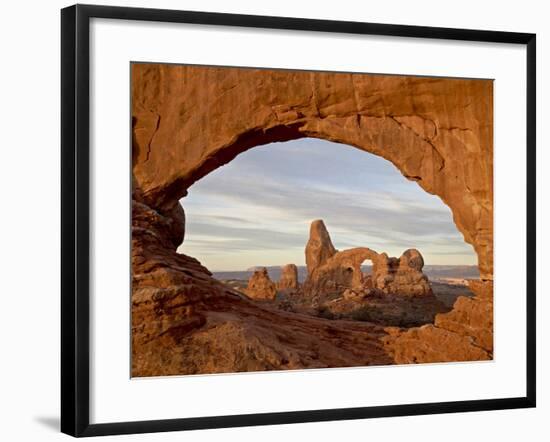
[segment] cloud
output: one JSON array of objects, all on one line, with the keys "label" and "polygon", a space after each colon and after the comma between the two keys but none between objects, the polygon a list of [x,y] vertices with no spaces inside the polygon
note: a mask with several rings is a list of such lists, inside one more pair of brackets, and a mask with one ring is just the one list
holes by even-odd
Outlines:
[{"label": "cloud", "polygon": [[[466,244],[453,222],[450,210],[438,197],[428,194],[414,182],[406,180],[396,168],[386,160],[356,149],[320,140],[305,139],[255,148],[239,156],[229,164],[216,170],[192,186],[187,197],[181,201],[187,213],[186,240],[181,250],[201,259],[201,255],[208,256],[204,263],[212,269],[221,270],[220,265],[230,263],[236,269],[246,268],[260,263],[281,264],[285,262],[270,262],[270,256],[292,259],[298,264],[303,262],[303,249],[307,240],[311,219],[324,219],[336,247],[341,249],[359,246],[366,246],[395,255],[410,247],[418,248],[425,256],[437,257],[446,264],[455,259],[457,264],[477,262],[472,247]],[[216,263],[216,254],[222,261]]]}]

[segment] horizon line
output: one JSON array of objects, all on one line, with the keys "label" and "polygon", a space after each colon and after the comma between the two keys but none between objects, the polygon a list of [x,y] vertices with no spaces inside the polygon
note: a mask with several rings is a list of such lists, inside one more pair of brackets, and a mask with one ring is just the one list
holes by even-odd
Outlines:
[{"label": "horizon line", "polygon": [[[263,268],[261,267],[270,268],[281,268],[289,264],[294,264],[292,263],[286,263],[288,264],[274,265],[262,265],[252,266],[248,268],[239,270],[216,270],[208,269],[211,273],[234,272],[242,272],[253,271],[250,269],[257,268]],[[443,267],[474,267],[478,268],[478,264],[425,264],[423,268],[436,266]],[[299,269],[301,267],[304,268],[308,267],[305,264],[301,265],[295,264]],[[372,264],[363,264],[366,266],[372,266]]]}]

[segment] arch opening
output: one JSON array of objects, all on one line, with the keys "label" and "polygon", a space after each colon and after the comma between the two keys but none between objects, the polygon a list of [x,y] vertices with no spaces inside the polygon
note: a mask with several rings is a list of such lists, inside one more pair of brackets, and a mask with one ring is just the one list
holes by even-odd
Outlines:
[{"label": "arch opening", "polygon": [[361,274],[361,281],[363,286],[367,288],[374,288],[373,273],[373,263],[372,259],[367,258],[360,264]]},{"label": "arch opening", "polygon": [[[453,203],[457,192],[448,192],[446,163],[443,157],[433,142],[418,136],[417,129],[411,128],[416,124],[421,124],[414,118],[412,124],[407,117],[374,118],[374,125],[371,117],[365,117],[359,114],[353,117],[355,122],[350,130],[348,116],[341,121],[331,122],[330,118],[308,120],[300,119],[292,123],[280,124],[260,129],[256,128],[232,137],[228,143],[212,148],[212,152],[199,161],[195,167],[177,178],[164,188],[151,190],[149,197],[157,200],[164,211],[172,209],[180,199],[185,197],[193,185],[249,150],[276,144],[306,139],[335,143],[377,156],[391,163],[407,180],[415,182],[428,194],[437,196],[451,211],[453,222],[462,235],[465,242],[472,245],[478,256],[478,266],[482,279],[492,280],[492,231],[488,228],[479,227],[492,221],[492,208],[478,202],[469,189],[460,199],[472,205],[465,210]],[[475,212],[477,221],[473,222],[470,214],[465,212]],[[361,123],[364,119],[369,120],[369,124]],[[456,172],[450,170],[450,176]],[[178,169],[173,173],[179,175]],[[144,200],[149,199],[145,193]],[[464,183],[465,189],[469,186]]]},{"label": "arch opening", "polygon": [[[297,265],[296,283],[303,285],[310,296],[320,294],[341,295],[344,290],[385,288],[383,281],[376,283],[373,273],[377,252],[354,256],[345,249],[368,247],[390,256],[399,257],[407,249],[420,249],[431,270],[446,264],[451,275],[454,266],[468,267],[475,274],[476,255],[469,245],[464,243],[453,222],[450,210],[438,197],[428,194],[414,182],[403,177],[391,162],[353,147],[314,138],[302,138],[297,140],[260,146],[249,150],[195,183],[181,202],[187,214],[186,238],[178,251],[199,259],[217,278],[246,293],[249,278],[255,270],[266,267],[268,279],[276,285],[280,281],[283,265]],[[335,249],[346,250],[349,256],[338,257],[346,263],[323,289],[308,290],[305,246],[308,240],[309,225],[316,219],[323,219],[336,239]],[[393,284],[388,290],[400,290],[398,284]],[[363,262],[371,263],[363,272]],[[275,300],[275,294],[265,296]],[[394,270],[385,270],[393,276]]]},{"label": "arch opening", "polygon": [[492,280],[492,81],[317,72],[287,71],[191,66],[135,64],[132,68],[133,84],[134,197],[165,212],[170,211],[193,183],[249,148],[271,142],[311,137],[347,144],[380,156],[390,161],[409,179],[417,181],[425,191],[439,196],[452,210],[455,223],[465,240],[475,248],[482,280]]}]

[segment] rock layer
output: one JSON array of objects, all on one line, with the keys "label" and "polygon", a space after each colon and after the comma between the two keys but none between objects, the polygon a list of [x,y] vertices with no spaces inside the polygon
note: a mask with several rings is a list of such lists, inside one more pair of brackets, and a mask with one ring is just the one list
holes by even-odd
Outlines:
[{"label": "rock layer", "polygon": [[451,312],[436,315],[434,324],[406,330],[400,329],[385,329],[390,333],[388,337],[383,338],[386,347],[397,364],[409,363],[442,362],[482,360],[491,360],[493,356],[493,288],[491,282],[471,281],[468,287],[477,295],[473,298],[460,296],[455,303]]}]

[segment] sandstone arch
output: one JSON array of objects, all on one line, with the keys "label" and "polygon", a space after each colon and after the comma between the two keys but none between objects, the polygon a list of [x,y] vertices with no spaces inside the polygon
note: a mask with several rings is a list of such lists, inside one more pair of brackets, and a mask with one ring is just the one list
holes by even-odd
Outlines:
[{"label": "sandstone arch", "polygon": [[[379,253],[367,247],[358,247],[340,251],[334,248],[329,232],[322,220],[314,220],[310,227],[310,236],[305,249],[308,276],[304,284],[304,292],[309,296],[316,297],[327,294],[342,293],[349,289],[361,292],[367,289],[374,289],[380,293],[395,294],[413,297],[431,296],[433,294],[427,277],[423,274],[424,260],[419,251],[415,249],[408,249],[398,258],[388,256],[385,252]],[[369,278],[365,279],[361,266],[367,259],[372,263],[372,270]]]},{"label": "sandstone arch", "polygon": [[134,64],[132,72],[134,197],[161,211],[171,210],[195,181],[251,147],[276,141],[286,141],[303,137],[316,137],[347,144],[380,156],[392,162],[408,179],[415,180],[427,192],[438,195],[451,209],[456,226],[477,252],[482,279],[492,280],[493,207],[492,168],[492,81],[273,70],[213,68],[154,64]]},{"label": "sandstone arch", "polygon": [[[492,177],[492,81],[272,70],[212,68],[155,64],[132,64],[132,154],[133,168],[132,243],[132,374],[139,376],[381,364],[488,359],[492,357],[493,190]],[[426,191],[437,195],[451,208],[455,224],[476,251],[482,280],[472,288],[479,295],[472,301],[457,302],[454,311],[437,317],[434,326],[392,332],[367,324],[340,323],[328,326],[321,319],[300,317],[262,309],[212,278],[210,272],[192,257],[175,253],[184,236],[185,218],[178,201],[194,182],[253,146],[311,136],[350,145],[390,160],[408,179],[416,181]]]}]

